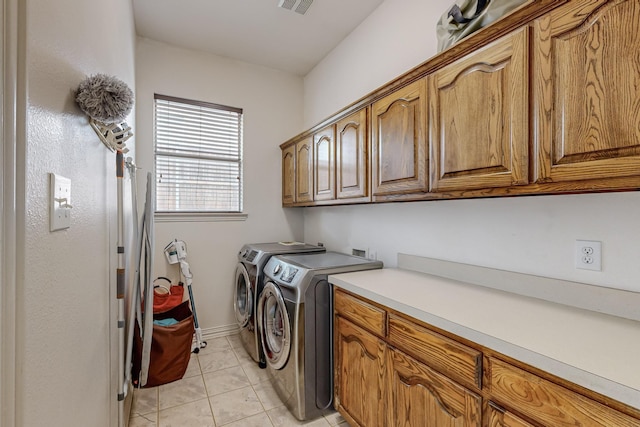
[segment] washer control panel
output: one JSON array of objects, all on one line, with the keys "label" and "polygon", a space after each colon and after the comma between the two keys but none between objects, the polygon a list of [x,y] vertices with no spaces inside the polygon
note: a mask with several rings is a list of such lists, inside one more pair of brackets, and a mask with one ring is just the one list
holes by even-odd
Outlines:
[{"label": "washer control panel", "polygon": [[299,282],[304,275],[304,269],[288,263],[280,261],[277,257],[272,257],[268,262],[264,269],[265,275],[277,282],[289,284],[294,286]]},{"label": "washer control panel", "polygon": [[286,265],[281,276],[281,280],[287,283],[291,283],[293,279],[298,271],[298,269],[290,265]]}]

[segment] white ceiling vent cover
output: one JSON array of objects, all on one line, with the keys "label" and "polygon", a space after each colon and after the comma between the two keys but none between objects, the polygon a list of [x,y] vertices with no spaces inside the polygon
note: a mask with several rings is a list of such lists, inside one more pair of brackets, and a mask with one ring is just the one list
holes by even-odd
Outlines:
[{"label": "white ceiling vent cover", "polygon": [[285,9],[292,10],[300,14],[305,14],[308,9],[314,0],[279,0],[278,6]]}]

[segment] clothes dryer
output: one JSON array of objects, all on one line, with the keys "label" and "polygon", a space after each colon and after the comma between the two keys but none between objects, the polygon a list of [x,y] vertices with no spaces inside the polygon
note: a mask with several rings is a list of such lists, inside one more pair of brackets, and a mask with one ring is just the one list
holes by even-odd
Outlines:
[{"label": "clothes dryer", "polygon": [[261,367],[265,367],[265,361],[256,331],[256,307],[263,284],[263,268],[271,257],[278,254],[313,253],[319,253],[327,251],[324,247],[297,242],[270,242],[268,243],[252,243],[243,245],[238,254],[238,263],[236,267],[234,285],[234,312],[240,331],[240,337],[244,347],[253,360],[257,362]]},{"label": "clothes dryer", "polygon": [[294,416],[300,420],[310,420],[333,410],[333,307],[332,286],[328,281],[328,275],[333,274],[383,268],[382,262],[334,252],[315,254],[273,256],[264,268],[265,284],[258,305],[258,330],[270,380],[280,398]]}]

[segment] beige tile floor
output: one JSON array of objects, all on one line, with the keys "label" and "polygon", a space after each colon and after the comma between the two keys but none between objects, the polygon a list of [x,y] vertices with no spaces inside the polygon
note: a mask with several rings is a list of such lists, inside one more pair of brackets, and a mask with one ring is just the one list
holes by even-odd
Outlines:
[{"label": "beige tile floor", "polygon": [[333,426],[348,427],[346,422],[337,412],[305,423],[296,420],[283,405],[269,383],[265,370],[259,369],[243,348],[237,335],[206,340],[209,344],[196,355],[192,354],[188,369],[183,379],[172,383],[152,388],[134,390],[132,411],[129,426],[134,427],[284,427],[296,426],[325,427]]}]

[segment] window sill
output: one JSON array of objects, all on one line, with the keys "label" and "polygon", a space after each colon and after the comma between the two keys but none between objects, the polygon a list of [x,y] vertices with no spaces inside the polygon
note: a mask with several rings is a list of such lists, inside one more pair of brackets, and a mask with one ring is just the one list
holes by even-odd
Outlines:
[{"label": "window sill", "polygon": [[248,218],[248,214],[244,213],[211,213],[189,212],[156,212],[154,215],[154,219],[156,223],[165,222],[213,222],[236,221],[244,221]]}]

